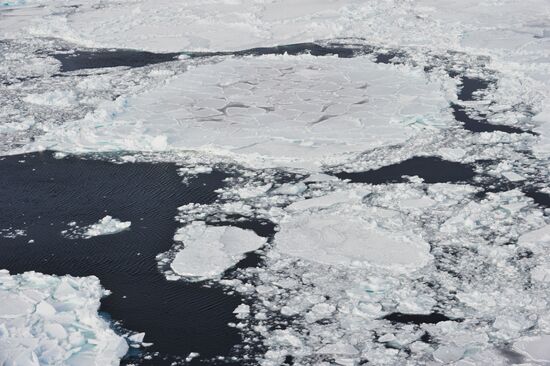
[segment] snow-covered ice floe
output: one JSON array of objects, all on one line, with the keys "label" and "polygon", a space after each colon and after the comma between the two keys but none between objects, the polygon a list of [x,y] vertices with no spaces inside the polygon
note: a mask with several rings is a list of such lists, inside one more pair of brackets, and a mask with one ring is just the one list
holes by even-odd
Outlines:
[{"label": "snow-covered ice floe", "polygon": [[109,215],[108,215],[100,219],[98,223],[93,224],[87,227],[84,233],[84,237],[87,238],[103,235],[108,235],[115,234],[130,228],[132,222],[123,222]]},{"label": "snow-covered ice floe", "polygon": [[376,213],[364,212],[347,213],[340,210],[332,210],[332,212],[311,213],[292,216],[280,223],[280,230],[275,236],[275,243],[278,251],[297,257],[321,263],[363,268],[369,265],[391,267],[395,270],[402,271],[413,270],[426,264],[430,258],[430,246],[421,238],[411,233],[396,231],[382,227],[376,222],[379,217]]},{"label": "snow-covered ice floe", "polygon": [[95,223],[84,227],[80,227],[74,222],[69,223],[69,228],[62,231],[62,234],[71,238],[82,238],[87,239],[98,236],[115,234],[129,229],[131,225],[131,221],[124,222],[109,215],[107,215]]},{"label": "snow-covered ice floe", "polygon": [[[175,255],[170,265],[173,271],[179,276],[192,281],[197,281],[219,277],[223,272],[236,264],[245,257],[245,253],[259,249],[266,243],[266,239],[259,236],[251,231],[232,226],[208,226],[204,222],[196,221],[178,230],[174,239],[185,246],[179,250],[175,249]],[[159,260],[163,260],[165,255],[160,255]]]},{"label": "snow-covered ice floe", "polygon": [[315,168],[328,161],[334,163],[342,160],[347,154],[403,142],[420,130],[449,126],[452,122],[445,93],[454,91],[454,85],[429,81],[421,71],[405,66],[399,67],[375,64],[366,57],[343,59],[332,57],[320,58],[305,56],[268,56],[226,60],[219,63],[194,68],[174,79],[168,84],[118,104],[111,118],[104,118],[110,113],[98,112],[72,124],[66,124],[38,140],[36,146],[74,152],[136,150],[192,150],[223,156],[232,156],[238,161],[257,166],[294,166]]},{"label": "snow-covered ice floe", "polygon": [[0,365],[71,365],[78,366],[117,365],[128,350],[127,342],[112,330],[107,322],[98,315],[101,297],[107,294],[96,277],[50,276],[34,272],[12,275],[6,270],[0,270]]}]

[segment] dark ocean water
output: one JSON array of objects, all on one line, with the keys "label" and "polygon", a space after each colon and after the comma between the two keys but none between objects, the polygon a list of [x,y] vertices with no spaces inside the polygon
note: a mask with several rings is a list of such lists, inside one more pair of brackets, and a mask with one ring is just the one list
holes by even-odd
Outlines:
[{"label": "dark ocean water", "polygon": [[[216,199],[215,189],[220,188],[226,175],[221,172],[202,174],[185,185],[177,174],[175,165],[139,163],[117,164],[102,161],[73,158],[55,159],[50,152],[0,158],[0,228],[27,229],[27,236],[11,239],[0,237],[0,268],[6,268],[13,274],[32,270],[48,274],[82,276],[95,275],[112,294],[103,300],[101,310],[130,330],[147,333],[144,340],[155,344],[146,350],[160,353],[151,360],[141,360],[139,364],[166,365],[192,351],[207,359],[218,355],[227,356],[240,340],[239,334],[226,323],[236,321],[232,312],[241,302],[239,297],[226,295],[220,288],[207,288],[199,284],[167,281],[158,270],[155,256],[171,248],[173,235],[179,224],[175,220],[178,206],[188,203],[210,203]],[[131,229],[117,234],[76,240],[64,238],[61,233],[72,220],[82,226],[94,223],[108,214],[123,221],[132,221]]]},{"label": "dark ocean water", "polygon": [[461,182],[466,182],[471,180],[474,176],[474,171],[472,167],[466,164],[455,162],[447,161],[437,157],[429,157],[417,156],[398,163],[382,167],[378,169],[359,172],[341,172],[336,174],[337,178],[350,180],[351,182],[360,183],[379,184],[405,182],[406,180],[402,175],[413,176],[420,176],[426,183]]}]

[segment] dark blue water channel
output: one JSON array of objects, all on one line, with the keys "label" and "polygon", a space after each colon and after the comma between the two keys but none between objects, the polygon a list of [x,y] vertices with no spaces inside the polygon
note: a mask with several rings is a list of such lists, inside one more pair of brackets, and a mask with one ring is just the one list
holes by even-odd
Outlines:
[{"label": "dark blue water channel", "polygon": [[[140,163],[116,164],[102,161],[73,158],[55,159],[50,152],[0,158],[0,228],[27,229],[27,236],[10,239],[0,237],[0,268],[7,269],[13,274],[32,270],[48,274],[82,276],[95,275],[112,294],[103,299],[101,309],[127,329],[146,333],[145,342],[155,343],[147,351],[153,354],[158,352],[151,360],[129,359],[122,362],[153,365],[168,365],[191,352],[199,352],[203,361],[212,364],[211,357],[230,355],[234,346],[240,342],[240,335],[226,324],[235,320],[232,310],[241,303],[240,297],[227,295],[220,288],[207,288],[199,284],[167,281],[157,268],[156,255],[172,247],[174,233],[179,224],[175,220],[178,206],[192,202],[206,204],[217,199],[214,190],[220,188],[226,175],[221,172],[200,175],[184,185],[175,165]],[[124,221],[132,221],[131,229],[117,234],[76,240],[64,238],[61,233],[72,220],[81,225],[90,225],[108,214]]]}]

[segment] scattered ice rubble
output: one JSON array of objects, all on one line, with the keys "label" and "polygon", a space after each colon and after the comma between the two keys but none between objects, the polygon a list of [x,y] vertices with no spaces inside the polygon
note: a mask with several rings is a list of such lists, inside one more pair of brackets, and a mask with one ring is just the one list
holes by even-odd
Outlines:
[{"label": "scattered ice rubble", "polygon": [[5,229],[0,229],[0,237],[12,239],[19,237],[26,236],[27,234],[26,230],[24,229],[18,229],[10,227]]},{"label": "scattered ice rubble", "polygon": [[100,286],[99,280],[95,277],[50,276],[33,272],[28,272],[18,275],[11,275],[5,270],[0,270],[0,364],[5,365],[30,366],[35,365],[73,365],[77,366],[117,365],[128,349],[126,341],[111,329],[108,322],[97,315],[101,297],[108,293]]},{"label": "scattered ice rubble", "polygon": [[[493,194],[478,202],[470,200],[478,189],[467,185],[439,184],[427,185],[415,179],[410,183],[374,186],[326,180],[310,185],[305,194],[314,196],[308,199],[287,196],[287,202],[295,202],[278,211],[272,206],[281,195],[251,197],[244,201],[252,214],[266,216],[280,225],[263,267],[243,270],[233,279],[225,279],[220,282],[249,298],[249,306],[241,306],[235,310],[241,320],[236,326],[244,330],[252,344],[258,333],[265,337],[264,343],[269,349],[262,360],[262,365],[280,365],[288,354],[301,364],[327,364],[332,358],[337,364],[352,365],[365,360],[381,365],[429,363],[435,361],[442,363],[508,365],[514,357],[525,361],[550,362],[544,343],[550,332],[550,304],[547,299],[549,267],[544,255],[538,254],[550,250],[550,229],[539,209],[518,190]],[[429,314],[435,311],[446,314],[451,320],[417,325],[393,323],[382,318],[390,313]],[[397,253],[393,258],[405,265],[397,266],[386,257],[386,248],[376,248],[376,244],[387,241]],[[221,216],[232,214],[232,205],[220,203],[208,216],[215,212]],[[207,210],[189,207],[189,220]],[[240,187],[226,189],[225,198],[238,193]],[[282,317],[285,325],[282,329],[272,329]],[[509,356],[499,350],[507,348],[517,354]],[[362,246],[353,248],[359,238],[363,239]],[[527,249],[534,252],[534,257],[525,256]],[[381,237],[371,242],[373,232]],[[421,340],[428,333],[431,341]],[[408,253],[412,245],[418,250]]]},{"label": "scattered ice rubble", "polygon": [[129,229],[131,225],[131,221],[124,222],[109,215],[107,215],[95,223],[84,227],[80,227],[74,222],[69,222],[69,228],[62,231],[63,235],[73,239],[82,238],[87,239],[98,236],[115,234]]}]

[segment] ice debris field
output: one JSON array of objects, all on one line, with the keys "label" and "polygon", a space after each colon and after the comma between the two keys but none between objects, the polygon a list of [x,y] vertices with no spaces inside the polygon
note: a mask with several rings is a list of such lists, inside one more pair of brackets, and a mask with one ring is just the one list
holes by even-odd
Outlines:
[{"label": "ice debris field", "polygon": [[[179,281],[222,290],[242,299],[229,326],[238,330],[241,340],[229,353],[206,359],[198,351],[170,359],[140,350],[137,363],[289,365],[550,365],[550,80],[550,5],[547,0],[452,1],[448,0],[222,1],[150,2],[28,0],[0,2],[0,152],[3,156],[51,150],[59,160],[71,154],[121,164],[172,162],[178,165],[183,187],[200,175],[227,174],[210,202],[182,204],[174,218],[178,223],[170,250],[156,254],[156,265],[166,281]],[[128,344],[143,342],[143,329],[124,330],[98,314],[99,302],[106,291],[95,277],[54,276],[32,272],[14,273],[7,268],[0,271],[0,360],[7,365],[116,364],[127,361]],[[108,215],[87,226],[79,226],[77,216],[59,235],[69,238],[87,238],[142,229],[139,222],[125,222]],[[0,227],[0,243],[27,236],[27,227]]]}]

